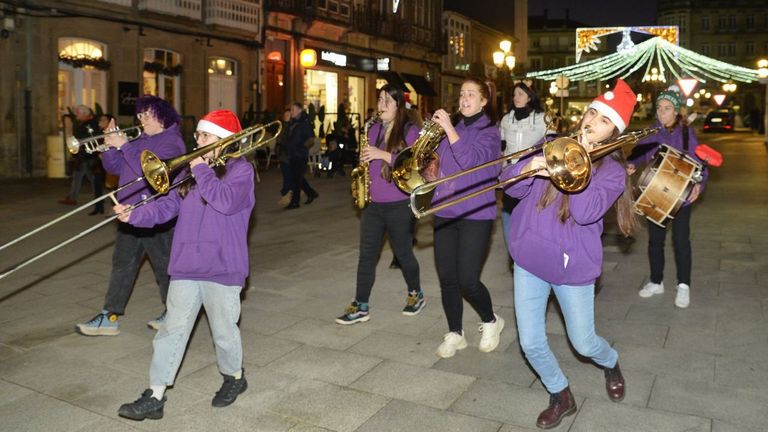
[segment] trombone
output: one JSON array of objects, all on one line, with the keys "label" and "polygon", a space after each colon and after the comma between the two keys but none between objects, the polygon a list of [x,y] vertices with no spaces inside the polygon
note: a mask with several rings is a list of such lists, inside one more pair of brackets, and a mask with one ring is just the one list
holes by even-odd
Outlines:
[{"label": "trombone", "polygon": [[[109,130],[102,134],[85,138],[79,139],[74,136],[69,137],[66,142],[68,151],[72,154],[77,154],[81,146],[82,146],[89,155],[96,152],[103,152],[108,150],[109,146],[101,142],[106,136],[114,134],[123,135],[128,135],[128,140],[132,141],[139,138],[142,134],[143,126],[139,125],[123,129],[120,129],[119,127]],[[92,133],[92,128],[88,130]]]},{"label": "trombone", "polygon": [[[591,179],[592,171],[592,162],[603,157],[624,146],[633,144],[645,137],[657,133],[660,128],[650,128],[631,132],[608,141],[601,143],[591,151],[586,150],[572,135],[555,139],[541,144],[453,174],[422,185],[415,188],[410,195],[411,209],[417,219],[434,213],[469,199],[501,187],[501,188],[533,176],[544,170],[548,172],[550,180],[560,189],[565,192],[575,193],[584,189]],[[508,179],[430,208],[428,203],[420,207],[417,203],[417,197],[430,191],[440,184],[447,182],[467,174],[495,165],[523,157],[538,151],[543,151],[546,166],[541,168],[529,170]]]},{"label": "trombone", "polygon": [[[149,175],[145,169],[145,175],[134,180],[118,189],[93,200],[86,204],[12,241],[0,246],[1,250],[26,238],[84,209],[108,196],[115,200],[114,194],[146,178],[150,185],[158,192],[129,207],[124,211],[130,211],[143,205],[177,187],[192,178],[191,174],[172,184],[163,183],[163,176],[167,183],[169,173],[192,160],[209,152],[229,147],[235,143],[241,142],[246,145],[225,154],[219,153],[214,159],[209,162],[209,166],[217,166],[225,164],[228,159],[241,156],[253,151],[278,137],[282,130],[282,125],[280,121],[274,121],[267,124],[260,124],[247,128],[236,134],[181,156],[164,161],[160,160],[152,153],[148,151],[142,152],[142,168],[144,168],[144,158],[145,152],[154,157]],[[21,263],[0,275],[0,280],[36,261],[100,228],[118,218],[123,213],[118,213],[35,256]],[[272,136],[265,139],[267,128],[274,125],[278,126],[277,132]],[[254,142],[252,135],[260,131],[259,139]]]}]

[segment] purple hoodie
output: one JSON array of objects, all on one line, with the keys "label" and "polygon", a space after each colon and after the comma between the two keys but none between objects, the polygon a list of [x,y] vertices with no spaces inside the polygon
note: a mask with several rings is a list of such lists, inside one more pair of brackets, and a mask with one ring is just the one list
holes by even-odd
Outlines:
[{"label": "purple hoodie", "polygon": [[240,157],[227,160],[227,172],[221,179],[217,178],[213,169],[204,164],[195,165],[191,170],[196,182],[184,199],[179,196],[176,189],[164,196],[132,211],[129,223],[138,227],[151,227],[178,216],[171,251],[168,272],[172,280],[200,280],[214,282],[229,286],[243,286],[249,271],[249,259],[247,243],[248,226],[255,200],[253,167]]},{"label": "purple hoodie", "polygon": [[[439,157],[440,171],[438,177],[443,177],[459,171],[468,169],[501,157],[501,141],[499,128],[492,124],[490,118],[484,114],[467,126],[464,117],[455,127],[460,139],[451,145],[446,137],[441,142],[437,151]],[[501,168],[497,164],[442,184],[437,187],[432,201],[434,205],[457,198],[496,183]],[[476,220],[495,220],[497,215],[495,190],[490,191],[437,212],[437,216],[445,218],[460,218]]]},{"label": "purple hoodie", "polygon": [[[389,182],[381,177],[381,169],[384,161],[377,159],[369,163],[369,169],[371,180],[371,186],[370,190],[372,202],[383,203],[401,201],[407,199],[408,195],[401,191],[396,185],[394,181]],[[369,145],[376,147],[382,150],[386,150],[386,143],[384,139],[385,133],[382,122],[377,122],[369,128],[368,133]],[[409,122],[405,138],[405,142],[408,147],[412,146],[419,133],[419,129]],[[392,162],[394,162],[396,154],[392,158]],[[377,143],[378,139],[382,142]]]},{"label": "purple hoodie", "polygon": [[[648,163],[653,157],[661,144],[665,144],[685,154],[684,147],[682,127],[679,125],[671,131],[661,125],[657,120],[652,127],[657,127],[661,128],[660,132],[656,134],[648,136],[637,143],[629,162],[638,165]],[[688,146],[688,151],[687,153],[690,157],[706,166],[701,159],[696,156],[695,151],[699,144],[694,128],[689,127]],[[705,168],[702,173],[701,192],[703,192],[708,176],[708,170]],[[687,201],[684,205],[691,205]]]},{"label": "purple hoodie", "polygon": [[[626,172],[620,163],[608,157],[604,157],[600,166],[593,169],[591,181],[585,189],[578,193],[569,194],[570,217],[563,224],[558,217],[561,197],[539,212],[537,205],[551,182],[547,177],[532,177],[518,182],[506,188],[506,194],[522,200],[512,211],[507,243],[510,255],[518,265],[540,278],[552,284],[581,286],[592,284],[601,273],[603,250],[601,239],[604,215],[624,191]],[[531,158],[526,158],[504,170],[501,179],[507,179],[520,173]]]},{"label": "purple hoodie", "polygon": [[[107,151],[102,153],[102,160],[104,167],[109,173],[119,176],[119,185],[122,186],[144,175],[141,169],[140,155],[143,150],[149,150],[156,154],[160,159],[167,159],[184,154],[186,149],[177,125],[172,125],[161,133],[151,136],[143,134],[136,140],[126,143],[119,149],[111,148]],[[121,204],[134,204],[155,193],[145,180],[136,184],[118,193],[117,198]]]}]

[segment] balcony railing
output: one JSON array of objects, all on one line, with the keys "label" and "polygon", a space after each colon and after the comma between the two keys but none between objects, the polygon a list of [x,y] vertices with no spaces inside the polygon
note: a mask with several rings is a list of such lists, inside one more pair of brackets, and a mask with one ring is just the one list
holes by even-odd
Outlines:
[{"label": "balcony railing", "polygon": [[139,0],[138,9],[170,15],[187,17],[196,20],[201,20],[202,0]]},{"label": "balcony railing", "polygon": [[104,3],[108,3],[117,5],[121,6],[130,7],[132,6],[132,0],[100,0]]},{"label": "balcony railing", "polygon": [[205,23],[240,29],[256,33],[260,33],[262,20],[262,15],[261,0],[208,0],[207,7],[207,15]]},{"label": "balcony railing", "polygon": [[384,14],[374,9],[362,8],[356,8],[353,14],[353,29],[362,33],[379,36],[379,37],[405,43],[413,43],[428,47],[442,52],[442,46],[437,40],[438,31],[434,29],[419,27],[415,26],[412,22],[389,14]]},{"label": "balcony railing", "polygon": [[330,23],[337,24],[344,26],[349,26],[351,22],[352,6],[350,0],[266,0],[266,9],[270,12],[280,12],[289,14],[304,18],[306,20],[321,19]]}]

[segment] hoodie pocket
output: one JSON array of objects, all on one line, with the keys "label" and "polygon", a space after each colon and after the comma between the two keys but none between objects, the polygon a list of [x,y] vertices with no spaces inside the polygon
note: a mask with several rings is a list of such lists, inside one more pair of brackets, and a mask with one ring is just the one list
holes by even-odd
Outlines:
[{"label": "hoodie pocket", "polygon": [[538,234],[527,228],[516,243],[521,249],[521,253],[517,254],[516,262],[522,267],[529,271],[546,280],[560,280],[565,274],[567,269],[573,265],[572,262],[574,257],[559,244]]},{"label": "hoodie pocket", "polygon": [[171,254],[173,257],[170,264],[170,269],[172,274],[182,274],[194,276],[205,276],[226,273],[227,268],[222,249],[218,242],[184,242],[179,245],[179,252]]}]

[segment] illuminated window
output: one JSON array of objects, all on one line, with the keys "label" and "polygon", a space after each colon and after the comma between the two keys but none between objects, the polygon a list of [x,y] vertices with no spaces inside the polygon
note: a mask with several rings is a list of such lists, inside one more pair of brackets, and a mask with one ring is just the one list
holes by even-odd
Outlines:
[{"label": "illuminated window", "polygon": [[180,76],[183,69],[181,63],[181,55],[170,50],[151,48],[144,49],[143,82],[143,94],[149,94],[157,96],[166,100],[173,105],[176,110],[180,112]]},{"label": "illuminated window", "polygon": [[59,38],[58,43],[58,54],[59,60],[57,86],[58,113],[65,113],[68,107],[73,108],[80,104],[95,108],[97,104],[101,105],[102,109],[106,109],[106,84],[107,80],[106,71],[109,67],[109,63],[106,59],[107,51],[106,45],[96,41],[76,38]]}]

